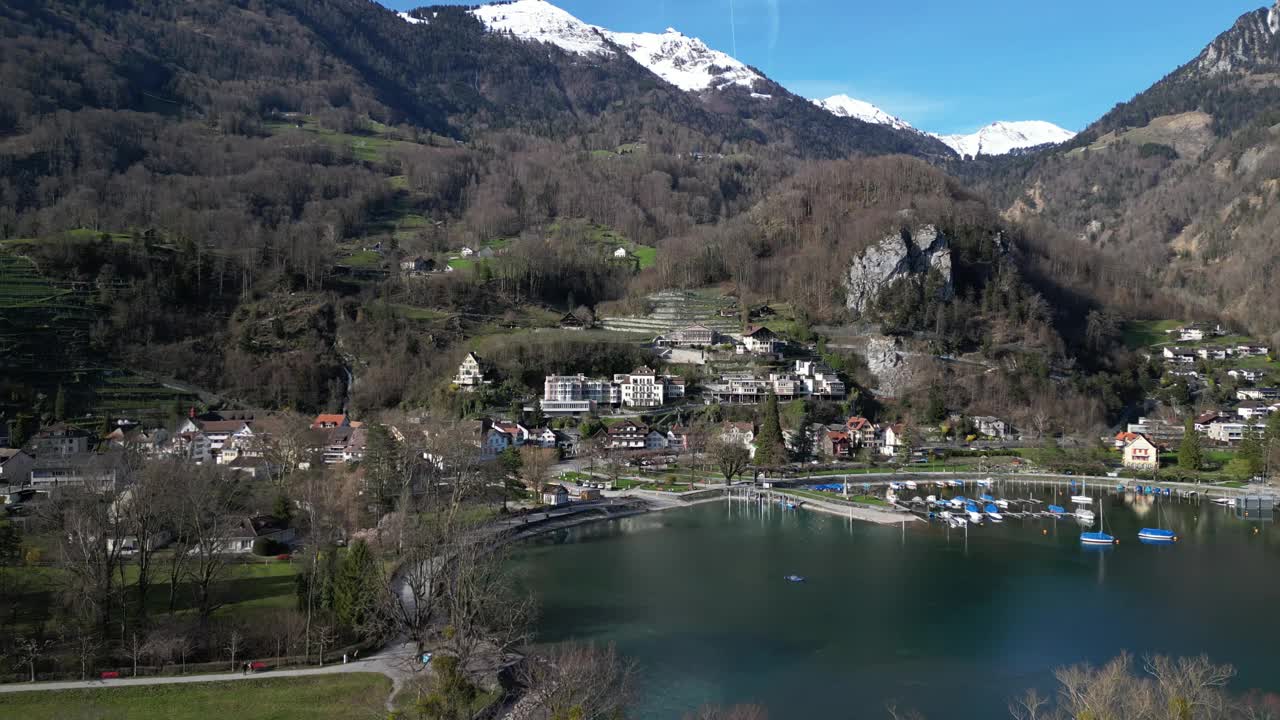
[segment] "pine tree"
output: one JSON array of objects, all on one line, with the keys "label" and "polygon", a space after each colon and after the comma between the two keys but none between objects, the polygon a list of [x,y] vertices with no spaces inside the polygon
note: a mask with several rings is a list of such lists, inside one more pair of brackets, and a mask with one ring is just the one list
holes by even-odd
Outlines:
[{"label": "pine tree", "polygon": [[67,415],[67,400],[65,390],[63,385],[59,384],[57,388],[54,404],[54,416],[55,420],[62,421],[66,419]]},{"label": "pine tree", "polygon": [[353,633],[361,634],[367,630],[375,610],[378,567],[377,562],[364,540],[355,540],[338,567],[334,588],[333,603],[338,622]]},{"label": "pine tree", "polygon": [[808,408],[803,415],[793,437],[792,457],[797,462],[807,462],[814,458],[816,451],[810,430],[814,423]]},{"label": "pine tree", "polygon": [[399,459],[398,447],[385,426],[378,424],[369,427],[363,464],[365,468],[365,482],[368,493],[385,513],[392,510],[400,494]]},{"label": "pine tree", "polygon": [[1245,429],[1243,438],[1238,455],[1245,463],[1250,477],[1257,476],[1263,472],[1265,465],[1265,453],[1264,442],[1255,423],[1251,420]]},{"label": "pine tree", "polygon": [[786,449],[780,422],[778,402],[776,394],[770,391],[766,398],[760,430],[756,437],[756,446],[755,465],[763,467],[775,467],[786,463]]},{"label": "pine tree", "polygon": [[1185,422],[1184,435],[1178,453],[1178,462],[1180,468],[1190,471],[1199,471],[1203,464],[1203,449],[1200,436],[1195,429],[1193,420],[1189,418]]}]

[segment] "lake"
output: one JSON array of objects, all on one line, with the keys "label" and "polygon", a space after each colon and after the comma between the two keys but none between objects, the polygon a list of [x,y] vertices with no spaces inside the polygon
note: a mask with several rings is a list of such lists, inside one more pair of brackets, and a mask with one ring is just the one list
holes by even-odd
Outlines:
[{"label": "lake", "polygon": [[[1065,664],[1106,661],[1120,652],[1207,655],[1240,670],[1234,689],[1280,691],[1280,657],[1272,643],[1280,594],[1280,534],[1272,524],[1239,517],[1241,511],[1196,502],[1105,494],[1093,508],[1105,507],[1106,530],[1122,540],[1114,549],[1083,549],[1076,520],[1017,519],[964,531],[923,523],[884,527],[802,509],[724,501],[580,527],[537,539],[521,547],[516,558],[523,580],[541,603],[538,641],[609,641],[641,664],[646,682],[639,718],[675,718],[703,703],[759,702],[769,708],[771,720],[886,717],[887,701],[933,718],[1007,718],[1006,701],[1030,687],[1052,688],[1052,669]],[[1141,545],[1135,535],[1145,525],[1176,530],[1181,541],[1169,546]],[[1055,501],[1052,490],[1021,485],[996,489],[993,494]],[[1059,490],[1055,502],[1069,506],[1066,490]],[[805,575],[805,583],[786,582],[789,574]]]}]

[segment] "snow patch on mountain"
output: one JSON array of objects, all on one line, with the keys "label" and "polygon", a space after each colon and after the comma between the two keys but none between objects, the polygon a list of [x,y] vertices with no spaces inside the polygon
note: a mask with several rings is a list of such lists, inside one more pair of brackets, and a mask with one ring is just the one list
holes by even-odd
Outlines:
[{"label": "snow patch on mountain", "polygon": [[1276,4],[1268,11],[1268,26],[1272,35],[1280,34],[1280,0],[1277,0]]},{"label": "snow patch on mountain", "polygon": [[426,19],[413,16],[406,12],[397,12],[397,14],[401,19],[410,24],[427,24],[428,22]]},{"label": "snow patch on mountain", "polygon": [[631,33],[615,32],[583,22],[569,13],[543,0],[515,0],[515,2],[480,6],[470,12],[492,32],[509,34],[520,39],[550,43],[568,52],[580,55],[613,56],[617,46],[642,65],[676,87],[686,91],[696,91],[733,86],[752,87],[762,77],[743,63],[725,53],[712,49],[699,39],[686,36],[671,27],[663,33]]},{"label": "snow patch on mountain", "polygon": [[857,119],[865,122],[889,126],[901,130],[914,130],[913,126],[901,119],[886,112],[880,108],[868,102],[843,94],[839,94],[823,99],[815,99],[810,102],[837,116]]},{"label": "snow patch on mountain", "polygon": [[1065,142],[1075,136],[1075,133],[1045,121],[1030,121],[1008,122],[1000,121],[987,126],[974,133],[966,135],[934,135],[962,156],[995,155],[1003,155],[1015,150]]},{"label": "snow patch on mountain", "polygon": [[482,22],[489,31],[508,34],[521,39],[549,43],[573,54],[611,56],[615,54],[601,29],[584,22],[567,12],[543,0],[515,0],[515,2],[479,6],[471,11],[472,15]]},{"label": "snow patch on mountain", "polygon": [[685,91],[699,91],[714,87],[718,89],[734,85],[750,88],[762,77],[743,63],[727,54],[710,48],[701,39],[688,37],[669,27],[663,34],[606,32],[607,36],[638,62],[673,85]]}]

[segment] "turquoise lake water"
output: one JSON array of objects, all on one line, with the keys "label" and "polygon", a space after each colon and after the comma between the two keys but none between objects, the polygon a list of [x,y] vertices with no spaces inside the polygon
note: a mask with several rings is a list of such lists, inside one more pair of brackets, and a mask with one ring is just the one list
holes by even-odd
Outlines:
[{"label": "turquoise lake water", "polygon": [[[728,501],[580,527],[537,539],[522,547],[517,558],[524,580],[541,604],[538,641],[611,641],[642,666],[645,682],[638,718],[673,719],[704,703],[758,702],[769,708],[771,720],[886,717],[885,703],[917,709],[930,718],[1007,718],[1006,701],[1030,687],[1052,688],[1052,668],[1081,661],[1103,662],[1119,653],[1206,654],[1241,671],[1233,689],[1280,692],[1280,657],[1273,640],[1280,609],[1280,532],[1270,523],[1241,517],[1242,511],[1183,501],[1103,494],[1107,530],[1122,540],[1118,547],[1098,550],[1080,547],[1081,526],[1074,520],[1024,519],[962,531],[921,523],[885,527],[815,512]],[[1177,531],[1181,541],[1171,546],[1140,545],[1135,535],[1141,527],[1160,525]],[[996,496],[1036,497],[1053,502],[1052,491],[1024,487],[997,488]],[[790,573],[807,577],[801,585],[783,580]],[[1064,490],[1056,501],[1067,506]]]}]

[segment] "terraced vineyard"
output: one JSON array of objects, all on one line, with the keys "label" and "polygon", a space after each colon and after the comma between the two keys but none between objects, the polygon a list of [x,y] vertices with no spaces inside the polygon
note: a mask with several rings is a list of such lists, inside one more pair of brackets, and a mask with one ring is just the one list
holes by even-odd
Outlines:
[{"label": "terraced vineyard", "polygon": [[112,368],[91,346],[90,333],[99,311],[93,300],[91,288],[87,284],[57,281],[42,276],[33,262],[26,257],[0,254],[0,367],[4,367],[4,378],[50,394],[62,385],[75,397],[77,410],[95,416],[126,417],[159,419],[167,417],[195,400],[194,394],[146,379],[126,371]]},{"label": "terraced vineyard", "polygon": [[727,334],[740,331],[740,319],[736,312],[728,317],[719,315],[721,311],[736,308],[734,300],[713,292],[675,291],[663,291],[647,297],[654,310],[646,317],[610,317],[601,319],[600,325],[607,330],[668,335],[680,329],[697,323]]},{"label": "terraced vineyard", "polygon": [[40,275],[35,265],[26,257],[0,255],[0,363],[11,376],[36,376],[36,384],[60,381],[63,375],[93,370],[88,350],[90,329],[96,315],[87,288],[71,283],[54,282]]}]

